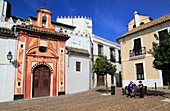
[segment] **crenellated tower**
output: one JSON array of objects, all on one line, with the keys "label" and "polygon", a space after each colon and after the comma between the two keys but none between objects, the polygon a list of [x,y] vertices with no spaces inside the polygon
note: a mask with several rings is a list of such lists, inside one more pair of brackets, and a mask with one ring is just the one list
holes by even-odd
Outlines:
[{"label": "crenellated tower", "polygon": [[71,16],[72,17],[68,16],[69,17],[63,16],[65,17],[61,16],[61,17],[58,16],[56,20],[58,22],[59,22],[67,24],[74,26],[76,26],[75,31],[74,29],[75,33],[81,34],[79,35],[84,34],[92,34],[92,18],[91,18],[84,16],[79,17],[81,16],[73,16],[75,17]]}]

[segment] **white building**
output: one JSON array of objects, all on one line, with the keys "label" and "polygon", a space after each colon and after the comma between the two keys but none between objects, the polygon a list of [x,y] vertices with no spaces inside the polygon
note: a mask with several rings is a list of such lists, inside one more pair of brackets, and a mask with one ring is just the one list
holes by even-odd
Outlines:
[{"label": "white building", "polygon": [[[117,69],[115,76],[113,77],[110,75],[107,76],[108,84],[108,86],[114,85],[117,86],[122,86],[121,79],[121,72],[120,55],[120,48],[119,44],[112,42],[106,39],[100,37],[93,34],[92,38],[93,46],[93,59],[95,63],[96,58],[100,57],[101,56],[107,56],[107,59],[114,65],[116,65],[116,69]],[[105,78],[104,76],[94,75],[95,81],[95,86],[101,86],[105,85]]]},{"label": "white building", "polygon": [[[97,55],[96,51],[99,49],[95,46],[97,45],[95,44],[102,43],[104,50],[103,50],[105,55],[111,54],[106,52],[110,50],[106,48],[112,47],[115,49],[116,59],[118,62],[118,55],[119,45],[107,40],[97,36],[93,35],[92,30],[92,19],[87,18],[82,16],[80,18],[79,16],[74,18],[68,17],[57,17],[57,22],[53,21],[51,21],[56,31],[65,33],[66,34],[70,36],[70,38],[66,43],[66,70],[65,68],[66,74],[66,90],[65,94],[74,93],[84,91],[97,86],[96,80],[97,81],[95,74],[94,74],[92,69],[92,65],[94,62],[95,58]],[[1,53],[5,54],[4,58],[0,59],[0,70],[4,73],[0,74],[4,77],[0,81],[3,85],[0,86],[0,101],[3,100],[4,101],[13,100],[14,86],[14,79],[15,63],[13,59],[11,64],[7,59],[6,56],[7,55],[9,51],[11,51],[14,59],[16,51],[16,41],[15,34],[8,34],[4,35],[4,32],[0,32],[2,36],[0,38],[0,42],[2,42],[0,45],[3,45],[4,49],[0,49],[0,53]],[[3,28],[8,28],[5,30],[11,30],[14,25],[21,25],[24,20],[26,24],[27,25],[32,25],[37,19],[37,17],[33,16],[29,16],[29,18],[27,19],[22,18],[14,16],[10,16],[10,4],[5,2],[4,0],[0,0],[0,7],[1,5],[0,12],[0,27]],[[122,70],[118,68],[120,64],[116,63],[112,63],[116,65],[117,65],[118,71],[117,69],[117,74]],[[42,20],[45,25],[46,21],[44,18],[43,20]],[[112,77],[107,76],[110,81]],[[7,79],[11,79],[9,83]],[[109,85],[111,85],[111,82],[109,82]],[[10,74],[10,78],[9,77]],[[2,99],[1,98],[2,95]]]},{"label": "white building", "polygon": [[[120,53],[120,45],[119,45],[115,43],[105,39],[97,36],[92,33],[92,19],[90,19],[86,17],[79,17],[81,16],[75,17],[68,17],[64,16],[66,17],[57,17],[57,22],[65,23],[71,25],[76,26],[75,30],[73,32],[74,34],[79,35],[85,35],[89,41],[88,47],[87,51],[88,50],[90,54],[89,59],[90,62],[89,67],[91,68],[91,72],[89,73],[90,81],[90,86],[92,87],[101,86],[99,85],[104,85],[104,77],[98,77],[94,74],[92,72],[92,64],[96,63],[95,62],[96,57],[99,57],[98,50],[101,45],[102,49],[102,51],[101,55],[106,56],[109,61],[111,61],[112,64],[116,65],[117,70],[115,75],[114,77],[108,76],[108,85],[111,86],[114,82],[114,85],[119,86],[121,86],[122,85],[121,80],[121,71],[120,56],[119,51]],[[72,38],[67,41],[67,43],[71,43],[68,41],[75,41],[79,39],[78,37],[74,38],[72,35],[73,39]],[[77,43],[82,45],[78,46],[76,45],[74,46],[78,48],[83,45],[83,43],[77,42]],[[114,59],[116,60],[113,60],[113,56],[115,56]],[[112,59],[111,56],[111,52],[112,54]]]},{"label": "white building", "polygon": [[[14,34],[8,27],[10,24],[7,23],[8,25],[5,24],[5,17],[8,16],[7,8],[10,8],[9,3],[3,0],[0,0],[0,34],[0,48],[1,46],[0,53],[1,57],[0,58],[0,72],[1,70],[0,77],[0,102],[7,101],[12,101],[14,98],[14,84],[15,66],[15,61],[14,61],[16,49],[17,39],[14,35]],[[11,52],[12,58],[11,62],[7,59],[7,55],[10,54]]]},{"label": "white building", "polygon": [[73,93],[87,90],[93,87],[92,76],[92,71],[91,52],[91,43],[90,38],[92,31],[93,30],[89,27],[92,27],[92,20],[88,19],[90,18],[82,17],[75,18],[65,17],[60,17],[62,18],[57,17],[57,22],[75,26],[77,27],[72,31],[71,32],[67,30],[63,29],[63,32],[69,35],[70,37],[70,38],[66,43],[67,54],[66,57],[66,79],[67,83],[66,88],[66,93]]},{"label": "white building", "polygon": [[[0,58],[0,72],[1,70],[0,77],[1,75],[0,80],[0,102],[5,101],[9,101],[13,100],[14,92],[14,84],[15,68],[15,60],[14,62],[15,54],[16,50],[17,38],[15,38],[14,33],[10,31],[12,30],[10,30],[5,28],[0,28],[0,47],[1,45],[0,53],[1,57]],[[10,53],[10,51],[13,58],[10,63],[10,61],[7,58],[8,53]]]}]

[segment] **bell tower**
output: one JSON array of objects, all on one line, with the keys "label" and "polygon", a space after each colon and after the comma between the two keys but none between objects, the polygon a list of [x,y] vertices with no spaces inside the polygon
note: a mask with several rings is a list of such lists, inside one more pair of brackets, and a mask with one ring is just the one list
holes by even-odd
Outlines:
[{"label": "bell tower", "polygon": [[53,30],[54,32],[55,28],[51,23],[51,16],[53,13],[49,10],[45,8],[39,8],[37,11],[38,15],[37,20],[34,24],[33,26],[38,27],[39,27],[52,30]]}]

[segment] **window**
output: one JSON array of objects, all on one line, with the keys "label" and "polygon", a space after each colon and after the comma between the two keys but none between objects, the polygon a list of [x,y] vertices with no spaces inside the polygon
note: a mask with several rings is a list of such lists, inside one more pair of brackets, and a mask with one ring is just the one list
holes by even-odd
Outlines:
[{"label": "window", "polygon": [[39,49],[40,52],[43,53],[47,52],[47,48],[42,46],[40,46]]},{"label": "window", "polygon": [[144,76],[143,63],[138,63],[137,65],[136,63],[136,68],[137,80],[144,80]]},{"label": "window", "polygon": [[80,71],[80,67],[81,63],[80,62],[76,62],[76,71]]},{"label": "window", "polygon": [[116,62],[115,55],[115,49],[114,48],[110,48],[110,61],[115,62]]},{"label": "window", "polygon": [[129,50],[130,57],[132,57],[146,54],[146,47],[143,47],[142,44],[141,40],[142,42],[142,37],[138,37],[134,39],[133,40],[132,44],[133,48],[132,50]]},{"label": "window", "polygon": [[158,32],[159,36],[159,43],[164,40],[164,35],[168,34],[168,30],[166,29]]},{"label": "window", "polygon": [[21,86],[21,82],[19,80],[18,85],[19,86]]},{"label": "window", "polygon": [[45,15],[43,18],[42,16],[42,26],[43,28],[47,28],[46,23],[47,25],[46,21],[47,22]]},{"label": "window", "polygon": [[133,25],[133,28],[137,27],[135,26],[137,25]]},{"label": "window", "polygon": [[63,85],[63,81],[61,81],[61,85]]},{"label": "window", "polygon": [[23,48],[23,44],[21,44],[21,48]]},{"label": "window", "polygon": [[136,55],[141,55],[142,51],[141,53],[142,49],[141,51],[141,38],[137,38],[139,39],[135,39],[134,42],[134,48],[133,48],[135,56]]},{"label": "window", "polygon": [[102,45],[98,45],[98,55],[103,55],[103,46]]},{"label": "window", "polygon": [[143,25],[144,23],[145,22],[141,22],[140,25]]},{"label": "window", "polygon": [[121,54],[120,50],[118,50],[119,58],[119,62],[121,65]]},{"label": "window", "polygon": [[63,30],[63,28],[60,28],[60,32],[64,31]]},{"label": "window", "polygon": [[63,50],[61,50],[61,53],[63,53]]}]

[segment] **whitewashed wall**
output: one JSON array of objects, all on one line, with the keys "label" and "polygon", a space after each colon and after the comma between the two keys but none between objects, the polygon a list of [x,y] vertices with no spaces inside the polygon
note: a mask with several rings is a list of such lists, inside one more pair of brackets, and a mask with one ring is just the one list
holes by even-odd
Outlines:
[{"label": "whitewashed wall", "polygon": [[[4,38],[0,37],[0,56],[1,54],[0,61],[0,73],[1,71],[0,76],[0,102],[7,101],[11,101],[13,100],[14,92],[14,80],[15,70],[15,66],[14,68],[15,63],[13,63],[14,61],[16,49],[16,39],[8,38]],[[9,62],[9,60],[7,60],[7,55],[9,51],[11,51],[13,56],[12,63]]]},{"label": "whitewashed wall", "polygon": [[71,37],[66,41],[66,46],[72,47],[76,48],[85,49],[89,51],[91,50],[88,48],[90,48],[89,43],[90,42],[88,38],[83,36],[75,35],[71,34],[67,34]]},{"label": "whitewashed wall", "polygon": [[[70,55],[69,57],[67,53],[66,58],[66,94],[79,92],[84,91],[89,89],[89,66],[88,68],[89,64],[89,58],[88,56],[74,55]],[[76,71],[76,61],[81,62],[81,66],[80,70],[81,70],[80,72]]]}]

